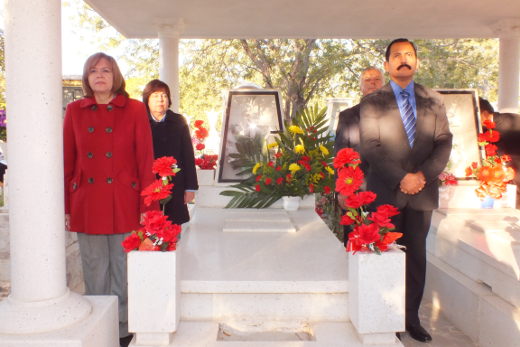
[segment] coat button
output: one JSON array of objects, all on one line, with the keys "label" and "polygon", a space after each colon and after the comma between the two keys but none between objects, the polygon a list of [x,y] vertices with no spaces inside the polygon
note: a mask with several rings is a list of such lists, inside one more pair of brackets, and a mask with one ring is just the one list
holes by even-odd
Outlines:
[{"label": "coat button", "polygon": [[112,111],[113,107],[112,105],[108,105],[107,108],[108,111]]},{"label": "coat button", "polygon": [[113,182],[113,178],[109,177],[106,179],[106,181],[109,185],[110,184]]},{"label": "coat button", "polygon": [[90,109],[95,111],[96,109],[97,111],[97,104],[96,106],[95,104],[91,106]]},{"label": "coat button", "polygon": [[112,152],[106,152],[106,154],[105,154],[107,158],[111,158],[112,156]]},{"label": "coat button", "polygon": [[110,127],[108,127],[105,129],[106,133],[112,133],[113,129]]},{"label": "coat button", "polygon": [[75,181],[72,186],[72,188],[74,191],[77,187],[77,183]]},{"label": "coat button", "polygon": [[87,155],[87,156],[89,159],[93,158],[93,153],[92,152],[88,152]]},{"label": "coat button", "polygon": [[90,177],[89,177],[87,181],[88,181],[89,184],[93,184],[94,182],[94,178]]},{"label": "coat button", "polygon": [[94,132],[94,128],[93,127],[89,127],[88,130],[89,133],[93,133]]},{"label": "coat button", "polygon": [[137,184],[136,182],[131,182],[131,184],[132,188],[136,188]]}]

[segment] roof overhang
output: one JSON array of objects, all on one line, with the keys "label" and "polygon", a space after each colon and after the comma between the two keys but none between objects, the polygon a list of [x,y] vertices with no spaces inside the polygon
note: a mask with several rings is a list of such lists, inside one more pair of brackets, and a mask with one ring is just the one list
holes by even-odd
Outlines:
[{"label": "roof overhang", "polygon": [[351,38],[355,39],[408,37],[413,38],[487,38],[500,36],[498,32],[505,23],[506,31],[510,31],[509,25],[518,34],[520,30],[520,0],[444,0],[428,1],[406,0],[397,1],[369,0],[218,0],[84,0],[123,35],[129,38],[157,38],[159,31],[169,28],[179,32],[181,38]]}]

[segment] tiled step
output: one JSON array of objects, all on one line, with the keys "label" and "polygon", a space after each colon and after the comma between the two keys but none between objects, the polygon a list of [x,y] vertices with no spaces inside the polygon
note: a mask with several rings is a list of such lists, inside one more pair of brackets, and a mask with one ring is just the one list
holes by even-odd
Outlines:
[{"label": "tiled step", "polygon": [[[289,333],[282,334],[276,333],[276,327],[271,332],[265,331],[258,335],[258,327],[252,327],[253,333],[242,332],[241,336],[235,336],[232,334],[223,337],[219,332],[219,322],[213,321],[199,322],[193,322],[181,321],[178,331],[174,335],[168,347],[288,347],[360,347],[365,346],[359,338],[352,325],[348,322],[321,322],[308,324],[304,323],[309,334],[312,340],[299,340],[300,336],[293,334],[291,338]],[[403,346],[399,340],[392,335],[392,342],[388,343],[379,343],[370,344],[371,347],[390,347]],[[135,344],[135,337],[130,346],[147,347]],[[278,322],[279,327],[283,327],[283,322]],[[288,324],[294,325],[294,321]]]}]

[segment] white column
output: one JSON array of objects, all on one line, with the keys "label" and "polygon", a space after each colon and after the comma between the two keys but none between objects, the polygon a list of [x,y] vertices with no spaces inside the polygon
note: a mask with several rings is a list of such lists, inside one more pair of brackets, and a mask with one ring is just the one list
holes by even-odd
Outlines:
[{"label": "white column", "polygon": [[9,127],[8,138],[10,202],[9,206],[10,220],[11,287],[10,297],[0,303],[0,333],[19,334],[50,331],[70,325],[88,316],[91,311],[90,303],[67,288],[66,281],[63,180],[61,58],[61,0],[7,0],[4,13],[6,28],[6,74]]},{"label": "white column", "polygon": [[499,22],[494,26],[494,30],[500,39],[499,60],[499,83],[498,90],[499,94],[498,103],[498,110],[501,112],[510,112],[519,113],[519,102],[520,65],[520,19],[507,19]]},{"label": "white column", "polygon": [[180,35],[183,29],[183,22],[179,21],[176,25],[159,25],[159,37],[160,47],[159,52],[160,70],[159,74],[161,80],[168,84],[170,88],[172,100],[172,110],[178,113],[179,109],[180,97],[179,74],[179,45]]}]

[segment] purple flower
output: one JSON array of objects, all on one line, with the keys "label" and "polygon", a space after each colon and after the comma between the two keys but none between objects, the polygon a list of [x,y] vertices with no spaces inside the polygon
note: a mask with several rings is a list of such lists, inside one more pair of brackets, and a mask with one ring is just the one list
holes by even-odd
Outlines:
[{"label": "purple flower", "polygon": [[0,127],[6,127],[6,111],[4,110],[0,110]]}]

